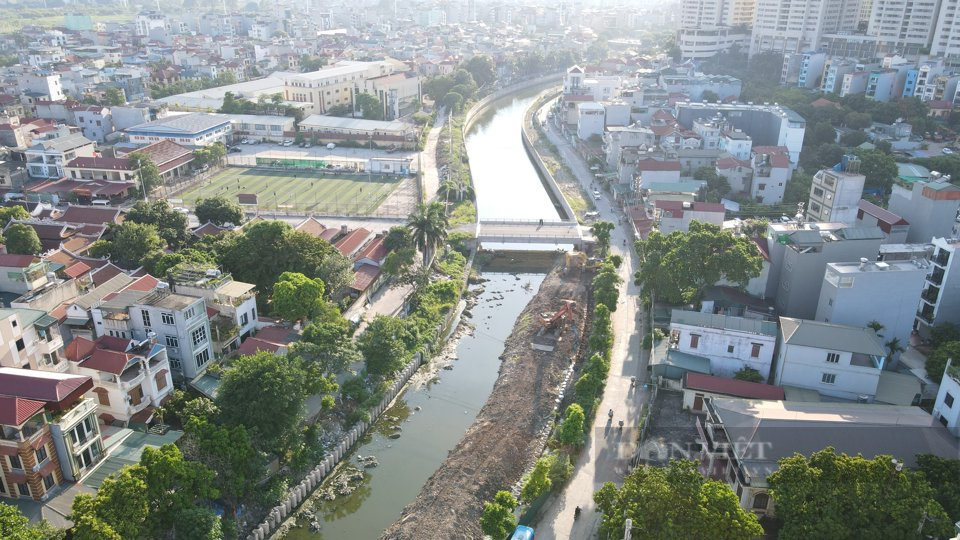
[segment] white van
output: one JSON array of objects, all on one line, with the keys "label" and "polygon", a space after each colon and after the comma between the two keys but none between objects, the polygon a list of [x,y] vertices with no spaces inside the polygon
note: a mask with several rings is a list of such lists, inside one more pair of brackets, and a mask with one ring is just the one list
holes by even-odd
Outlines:
[{"label": "white van", "polygon": [[329,143],[325,146],[328,150],[332,150],[337,147],[335,143]]},{"label": "white van", "polygon": [[111,201],[106,199],[97,199],[90,202],[94,206],[99,206],[104,207],[111,206]]}]

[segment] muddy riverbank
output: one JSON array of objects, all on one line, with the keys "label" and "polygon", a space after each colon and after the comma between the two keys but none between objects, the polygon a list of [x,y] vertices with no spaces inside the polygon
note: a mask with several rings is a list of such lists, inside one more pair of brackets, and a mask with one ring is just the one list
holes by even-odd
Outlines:
[{"label": "muddy riverbank", "polygon": [[[517,318],[503,351],[498,378],[488,400],[469,429],[440,468],[427,481],[416,500],[405,508],[400,518],[380,538],[390,540],[432,538],[457,539],[474,539],[483,536],[478,525],[483,501],[490,499],[497,490],[510,488],[533,460],[541,432],[551,420],[563,375],[580,344],[585,317],[586,282],[582,282],[580,272],[567,277],[555,269],[544,280],[537,293]],[[551,352],[532,350],[531,343],[541,328],[541,315],[558,311],[564,305],[563,300],[576,300],[573,318]]]}]

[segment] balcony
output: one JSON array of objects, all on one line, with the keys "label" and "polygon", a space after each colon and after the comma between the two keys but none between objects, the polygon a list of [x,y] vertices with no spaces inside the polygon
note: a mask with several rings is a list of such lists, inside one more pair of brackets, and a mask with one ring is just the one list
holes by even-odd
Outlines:
[{"label": "balcony", "polygon": [[930,311],[918,311],[916,315],[921,320],[930,325],[934,325],[934,314]]},{"label": "balcony", "polygon": [[119,387],[124,391],[141,383],[145,377],[145,372],[139,367],[135,368],[129,369],[122,373],[119,379]]},{"label": "balcony", "polygon": [[921,293],[921,298],[926,302],[932,305],[936,305],[939,295],[940,289],[935,287],[929,287]]},{"label": "balcony", "polygon": [[938,269],[933,270],[935,271],[929,275],[927,281],[935,285],[942,285],[945,273],[942,269]]},{"label": "balcony", "polygon": [[949,265],[950,255],[948,251],[940,249],[937,253],[931,260],[937,265],[944,268]]}]

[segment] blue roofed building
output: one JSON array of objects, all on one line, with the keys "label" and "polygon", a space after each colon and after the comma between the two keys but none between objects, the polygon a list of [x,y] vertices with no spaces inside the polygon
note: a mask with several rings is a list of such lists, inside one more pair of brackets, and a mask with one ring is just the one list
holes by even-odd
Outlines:
[{"label": "blue roofed building", "polygon": [[232,126],[228,116],[205,113],[190,113],[179,115],[173,115],[157,120],[130,127],[125,130],[130,142],[138,144],[151,144],[165,139],[186,147],[202,147],[211,145],[217,142],[228,143],[232,134]]}]

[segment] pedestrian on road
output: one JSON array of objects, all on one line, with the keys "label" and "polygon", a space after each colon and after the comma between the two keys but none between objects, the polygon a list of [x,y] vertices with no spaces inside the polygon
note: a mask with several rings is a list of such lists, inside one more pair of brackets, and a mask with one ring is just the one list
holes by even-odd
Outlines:
[{"label": "pedestrian on road", "polygon": [[539,220],[539,227],[542,227],[543,225],[543,220],[541,217]]}]

